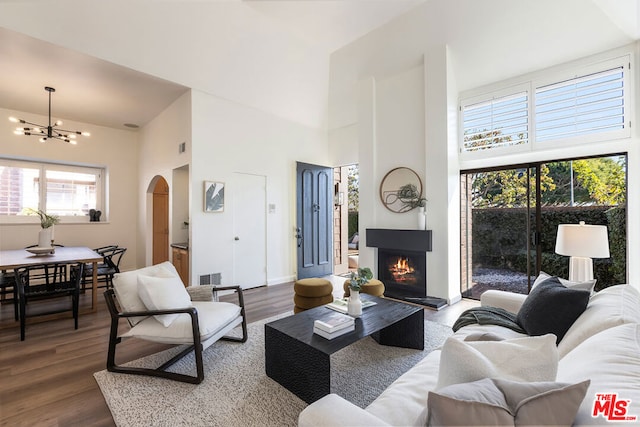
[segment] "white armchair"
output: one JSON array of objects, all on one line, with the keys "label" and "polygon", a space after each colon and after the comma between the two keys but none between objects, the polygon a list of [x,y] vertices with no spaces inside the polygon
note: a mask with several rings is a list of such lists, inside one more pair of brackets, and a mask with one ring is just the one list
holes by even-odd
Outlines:
[{"label": "white armchair", "polygon": [[[107,371],[140,375],[155,376],[190,383],[199,384],[204,378],[204,370],[202,352],[219,339],[241,342],[247,342],[247,328],[242,289],[238,286],[214,286],[208,291],[231,290],[236,292],[239,304],[211,301],[191,301],[189,294],[185,289],[174,266],[168,262],[153,266],[129,272],[116,274],[113,280],[113,289],[107,290],[104,294],[111,317],[111,326],[107,364]],[[173,358],[157,368],[139,368],[116,365],[116,347],[123,339],[136,338],[155,342],[188,346]],[[196,376],[165,371],[165,370],[192,351],[195,353]],[[118,330],[120,319],[127,319],[131,327],[128,331],[120,335]],[[242,337],[226,335],[233,329],[241,325],[242,329]]]}]

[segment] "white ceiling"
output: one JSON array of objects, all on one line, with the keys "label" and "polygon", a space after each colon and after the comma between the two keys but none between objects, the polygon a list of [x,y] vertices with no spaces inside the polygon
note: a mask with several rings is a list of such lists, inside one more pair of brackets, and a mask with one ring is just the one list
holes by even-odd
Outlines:
[{"label": "white ceiling", "polygon": [[[473,87],[572,59],[638,39],[640,35],[640,0],[387,0],[110,0],[0,1],[0,108],[47,115],[47,96],[44,86],[57,88],[52,100],[52,117],[124,129],[124,122],[143,126],[189,88],[266,111],[306,125],[320,127],[341,125],[341,121],[327,116],[328,105],[338,112],[344,106],[355,108],[353,92],[362,73],[379,77],[396,73],[420,60],[429,41],[448,44],[457,62],[459,88]],[[375,30],[391,20],[392,31]],[[362,46],[353,42],[373,31]],[[116,64],[124,64],[156,75],[152,76]],[[351,119],[355,114],[341,114]],[[54,41],[56,45],[38,39]]]},{"label": "white ceiling", "polygon": [[[126,68],[0,27],[0,107],[12,110],[47,115],[48,109],[46,86],[54,87],[56,91],[52,96],[52,115],[54,119],[65,119],[124,129],[125,122],[143,126],[187,90],[187,87]],[[424,1],[418,0],[318,0],[275,1],[253,0],[241,2],[253,9],[272,25],[316,48],[328,57],[331,52],[351,42]],[[179,0],[187,3],[192,0]]]}]

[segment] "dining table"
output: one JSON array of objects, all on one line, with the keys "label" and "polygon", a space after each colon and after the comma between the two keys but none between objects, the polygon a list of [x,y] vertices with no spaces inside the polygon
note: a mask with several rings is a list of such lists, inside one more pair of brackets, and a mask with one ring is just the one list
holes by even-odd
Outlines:
[{"label": "dining table", "polygon": [[87,247],[60,246],[52,247],[52,251],[44,254],[35,254],[28,251],[28,249],[4,250],[0,251],[0,271],[9,270],[36,265],[56,265],[80,263],[92,263],[93,267],[92,288],[92,299],[91,308],[88,312],[97,312],[97,290],[98,282],[97,273],[98,269],[97,266],[103,259],[102,255]]}]

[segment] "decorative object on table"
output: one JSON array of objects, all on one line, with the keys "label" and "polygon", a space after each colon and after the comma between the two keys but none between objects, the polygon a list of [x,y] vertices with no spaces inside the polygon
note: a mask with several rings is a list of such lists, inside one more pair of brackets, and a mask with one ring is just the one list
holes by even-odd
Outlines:
[{"label": "decorative object on table", "polygon": [[204,212],[213,212],[215,213],[224,211],[224,183],[220,182],[204,181]]},{"label": "decorative object on table", "polygon": [[355,330],[355,322],[353,317],[334,312],[329,318],[325,318],[322,320],[314,320],[314,333],[330,340]]},{"label": "decorative object on table", "polygon": [[18,135],[37,136],[41,137],[39,141],[44,143],[49,139],[57,139],[74,145],[77,144],[76,135],[90,136],[89,132],[65,130],[55,127],[62,125],[62,121],[59,120],[52,124],[51,113],[51,93],[55,92],[55,88],[47,86],[43,88],[49,93],[49,117],[48,125],[41,125],[37,124],[13,117],[8,118],[11,122],[29,125],[34,127],[19,127],[13,132]]},{"label": "decorative object on table", "polygon": [[610,258],[607,226],[601,225],[589,225],[580,220],[579,224],[559,224],[558,228],[555,251],[558,255],[570,256],[569,267],[569,281],[585,281],[594,279],[592,258]]},{"label": "decorative object on table", "polygon": [[49,248],[53,250],[54,235],[53,230],[53,226],[59,223],[60,219],[58,215],[50,215],[43,211],[39,209],[28,209],[29,213],[35,214],[39,216],[41,224],[41,229],[38,236],[38,245],[37,249]]},{"label": "decorative object on table", "polygon": [[410,201],[422,197],[423,186],[420,179],[416,172],[409,168],[403,167],[398,167],[388,172],[383,179],[380,186],[380,197],[384,206],[392,212],[401,213],[411,211],[415,206]]},{"label": "decorative object on table", "polygon": [[350,293],[348,305],[348,314],[357,317],[362,314],[362,303],[360,299],[359,293],[365,283],[366,284],[374,277],[369,267],[361,267],[355,272],[351,272],[349,288],[350,288]]}]

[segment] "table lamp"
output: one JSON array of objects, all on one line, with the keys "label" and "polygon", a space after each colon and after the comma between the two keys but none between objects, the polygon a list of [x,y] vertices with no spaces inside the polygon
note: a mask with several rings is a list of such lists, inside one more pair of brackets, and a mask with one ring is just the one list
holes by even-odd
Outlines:
[{"label": "table lamp", "polygon": [[569,269],[569,281],[585,281],[593,279],[593,265],[592,258],[606,258],[610,257],[607,227],[602,225],[587,225],[583,220],[578,224],[560,224],[558,228],[555,252],[560,255],[570,256]]}]

